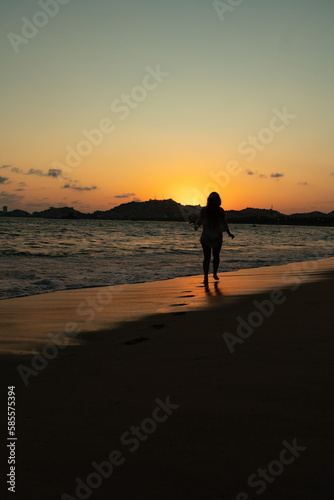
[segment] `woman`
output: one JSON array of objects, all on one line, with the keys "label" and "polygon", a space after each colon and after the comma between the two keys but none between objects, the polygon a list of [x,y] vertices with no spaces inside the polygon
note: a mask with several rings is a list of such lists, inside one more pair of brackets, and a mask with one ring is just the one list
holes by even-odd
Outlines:
[{"label": "woman", "polygon": [[201,240],[204,256],[203,264],[204,278],[204,283],[208,283],[208,275],[212,248],[213,260],[213,276],[215,280],[219,280],[217,273],[220,260],[219,256],[222,244],[223,236],[222,234],[225,230],[233,240],[234,236],[230,231],[225,219],[225,211],[220,207],[221,201],[219,194],[215,192],[212,192],[207,199],[207,207],[202,208],[199,216],[194,226],[196,231],[201,224],[203,228],[200,242]]}]

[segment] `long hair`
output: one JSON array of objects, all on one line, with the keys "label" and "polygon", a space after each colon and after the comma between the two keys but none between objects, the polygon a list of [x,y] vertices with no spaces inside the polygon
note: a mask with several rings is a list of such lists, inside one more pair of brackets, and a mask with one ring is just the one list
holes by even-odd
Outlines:
[{"label": "long hair", "polygon": [[208,196],[206,208],[206,213],[207,217],[213,224],[218,222],[220,217],[221,211],[220,212],[221,199],[218,193],[214,192],[213,192]]}]

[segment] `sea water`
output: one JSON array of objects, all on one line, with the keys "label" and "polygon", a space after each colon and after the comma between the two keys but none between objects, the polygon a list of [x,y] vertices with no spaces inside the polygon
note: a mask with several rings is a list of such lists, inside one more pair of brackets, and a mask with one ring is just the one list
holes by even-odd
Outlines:
[{"label": "sea water", "polygon": [[[193,226],[185,222],[159,222],[92,220],[65,220],[9,218],[0,218],[0,299],[37,294],[60,290],[162,280],[180,276],[197,275],[202,273],[202,250],[199,242],[201,231],[195,232]],[[236,236],[232,241],[225,232],[221,257],[220,272],[288,263],[334,256],[334,228],[292,226],[231,224],[230,229]]]}]

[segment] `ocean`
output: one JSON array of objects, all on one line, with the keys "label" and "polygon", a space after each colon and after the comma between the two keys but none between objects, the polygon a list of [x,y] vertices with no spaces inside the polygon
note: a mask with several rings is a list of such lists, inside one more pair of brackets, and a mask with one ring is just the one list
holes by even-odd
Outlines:
[{"label": "ocean", "polygon": [[[86,220],[64,220],[9,218],[2,217],[0,221],[0,299],[45,293],[62,290],[162,280],[182,276],[202,274],[202,250],[199,242],[201,231],[195,232],[193,226],[185,222],[157,222]],[[225,233],[219,272],[289,263],[334,256],[334,229],[325,227],[280,226],[230,224],[230,231],[236,235],[233,241]]]}]

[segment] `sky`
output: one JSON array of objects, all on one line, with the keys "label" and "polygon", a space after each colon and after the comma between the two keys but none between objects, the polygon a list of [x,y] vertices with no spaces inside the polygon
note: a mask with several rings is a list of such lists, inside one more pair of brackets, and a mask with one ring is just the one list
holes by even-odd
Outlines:
[{"label": "sky", "polygon": [[334,31],[332,27],[334,4],[333,0],[209,0],[1,0],[0,35],[1,105],[0,206],[32,212],[55,206],[71,206],[83,212],[109,209],[121,203],[171,198],[182,204],[204,205],[210,191],[219,191],[224,209],[271,208],[287,214],[317,210],[328,213],[334,209],[334,162],[332,152],[334,67],[333,63]]}]

